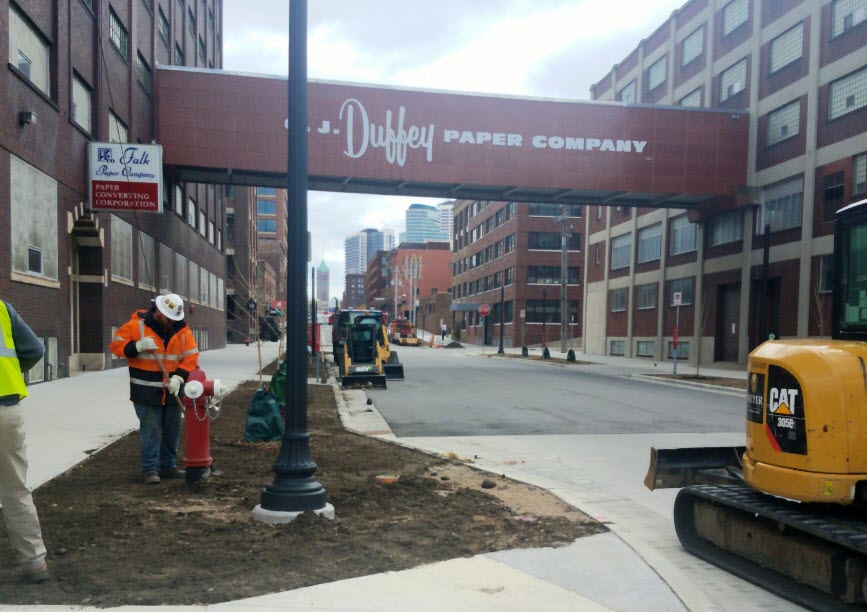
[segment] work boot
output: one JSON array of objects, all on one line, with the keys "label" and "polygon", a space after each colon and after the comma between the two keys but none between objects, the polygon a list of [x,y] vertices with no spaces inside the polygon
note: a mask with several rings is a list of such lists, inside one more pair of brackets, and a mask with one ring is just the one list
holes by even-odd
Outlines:
[{"label": "work boot", "polygon": [[143,479],[144,484],[160,484],[160,476],[155,472],[149,472],[144,474]]},{"label": "work boot", "polygon": [[185,478],[186,472],[176,466],[170,468],[159,473],[159,477],[169,479],[178,479]]},{"label": "work boot", "polygon": [[33,564],[27,564],[22,566],[22,571],[25,579],[29,582],[35,584],[40,584],[50,580],[50,575],[48,571],[47,563],[44,561]]}]

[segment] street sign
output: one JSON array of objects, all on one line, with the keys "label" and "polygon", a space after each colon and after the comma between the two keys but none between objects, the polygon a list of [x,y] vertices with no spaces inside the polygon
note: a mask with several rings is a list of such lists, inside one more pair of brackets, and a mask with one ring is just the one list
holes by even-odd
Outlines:
[{"label": "street sign", "polygon": [[525,318],[525,309],[521,309],[520,312],[520,318],[523,319]]},{"label": "street sign", "polygon": [[486,317],[490,312],[490,306],[487,304],[480,304],[478,307],[478,312],[482,317]]},{"label": "street sign", "polygon": [[673,304],[671,305],[677,306],[681,306],[682,304],[682,292],[674,292],[673,295]]}]

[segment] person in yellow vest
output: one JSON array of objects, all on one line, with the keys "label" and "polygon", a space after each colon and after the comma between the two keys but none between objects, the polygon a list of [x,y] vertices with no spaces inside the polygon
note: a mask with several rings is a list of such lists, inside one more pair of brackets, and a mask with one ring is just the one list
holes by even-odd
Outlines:
[{"label": "person in yellow vest", "polygon": [[25,447],[25,435],[20,400],[28,395],[23,375],[43,358],[44,345],[10,304],[0,300],[0,500],[10,541],[17,552],[24,577],[32,582],[40,583],[50,579],[46,561],[46,550],[37,513],[30,490],[26,486],[27,461]]}]

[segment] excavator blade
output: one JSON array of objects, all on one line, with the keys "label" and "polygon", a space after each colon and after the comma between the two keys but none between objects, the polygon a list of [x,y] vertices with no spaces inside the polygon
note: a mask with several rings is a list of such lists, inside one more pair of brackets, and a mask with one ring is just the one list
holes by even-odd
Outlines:
[{"label": "excavator blade", "polygon": [[403,364],[397,363],[395,364],[384,364],[385,375],[387,379],[394,380],[405,380]]},{"label": "excavator blade", "polygon": [[386,376],[381,374],[351,374],[342,376],[341,382],[344,387],[355,387],[355,386],[363,388],[368,387],[383,389],[387,389]]}]

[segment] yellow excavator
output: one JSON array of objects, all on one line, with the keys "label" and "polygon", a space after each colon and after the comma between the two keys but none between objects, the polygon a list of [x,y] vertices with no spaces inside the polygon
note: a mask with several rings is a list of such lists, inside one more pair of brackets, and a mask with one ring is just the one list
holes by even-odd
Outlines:
[{"label": "yellow excavator", "polygon": [[801,605],[818,610],[850,610],[867,608],[867,350],[867,199],[839,210],[835,222],[832,339],[768,340],[749,354],[746,405],[746,446],[726,448],[651,449],[651,465],[644,483],[651,489],[681,487],[674,504],[674,525],[681,543],[689,552]]}]

